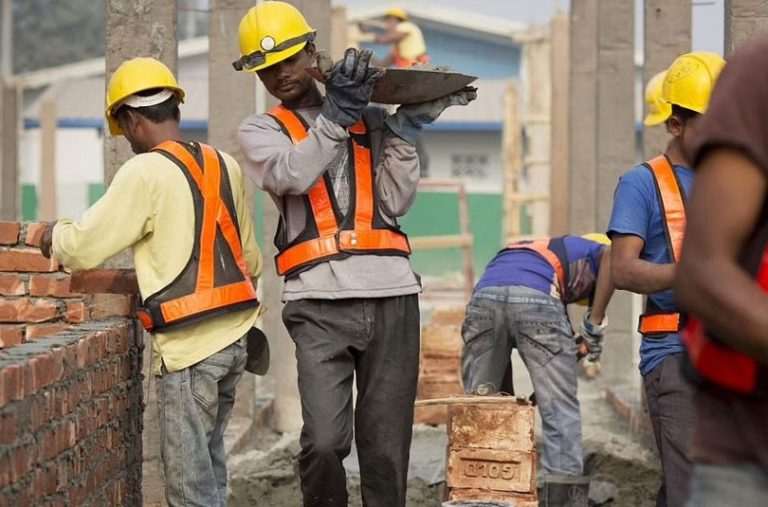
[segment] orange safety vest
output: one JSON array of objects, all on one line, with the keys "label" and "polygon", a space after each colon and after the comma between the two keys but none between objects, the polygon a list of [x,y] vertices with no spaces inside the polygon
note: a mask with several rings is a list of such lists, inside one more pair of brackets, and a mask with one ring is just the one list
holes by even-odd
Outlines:
[{"label": "orange safety vest", "polygon": [[[653,176],[661,210],[662,222],[670,254],[673,262],[679,262],[686,222],[685,200],[681,185],[677,178],[672,165],[665,155],[661,155],[645,163],[644,166],[651,172]],[[643,336],[652,338],[656,335],[665,335],[671,333],[676,333],[681,329],[684,318],[679,312],[661,311],[653,311],[646,307],[645,313],[640,316],[638,330]]]},{"label": "orange safety vest", "polygon": [[566,294],[568,286],[568,265],[567,253],[564,242],[562,237],[558,238],[544,239],[529,241],[524,241],[508,243],[505,247],[506,250],[513,249],[524,249],[534,251],[543,257],[552,267],[555,273],[557,279],[559,292],[562,300],[567,301]]},{"label": "orange safety vest", "polygon": [[[687,319],[686,325],[681,334],[681,338],[686,349],[691,364],[701,379],[741,394],[764,399],[768,398],[768,367],[759,363],[752,357],[732,349],[710,334],[699,320],[692,316]],[[757,283],[764,291],[768,292],[768,228],[764,227],[762,231],[753,239],[754,243],[744,251],[748,255],[742,255],[742,265],[752,273]]]},{"label": "orange safety vest", "polygon": [[406,58],[401,56],[399,52],[396,49],[392,54],[393,62],[393,66],[397,68],[407,68],[417,64],[427,64],[431,61],[427,53],[411,58]]},{"label": "orange safety vest", "polygon": [[186,326],[223,313],[259,305],[257,295],[243,257],[239,227],[229,178],[220,155],[213,147],[200,143],[191,143],[193,147],[174,141],[165,141],[151,150],[166,156],[180,168],[187,179],[192,193],[195,213],[195,239],[189,260],[180,274],[167,286],[145,299],[137,310],[137,316],[144,328],[150,331],[165,331]]},{"label": "orange safety vest", "polygon": [[[350,189],[354,189],[354,197],[350,199],[350,205],[347,215],[342,217],[337,205],[330,177],[326,172],[303,197],[308,213],[305,228],[293,241],[287,242],[286,225],[282,216],[274,242],[279,251],[275,258],[278,275],[290,277],[319,263],[335,259],[342,259],[354,254],[369,254],[409,256],[411,250],[406,234],[400,231],[398,227],[389,225],[380,214],[374,184],[374,172],[369,140],[365,125],[361,121],[347,129],[351,140],[350,157],[354,162],[354,174],[350,176]],[[268,112],[296,145],[307,137],[308,128],[299,115],[282,106],[278,106]]]}]

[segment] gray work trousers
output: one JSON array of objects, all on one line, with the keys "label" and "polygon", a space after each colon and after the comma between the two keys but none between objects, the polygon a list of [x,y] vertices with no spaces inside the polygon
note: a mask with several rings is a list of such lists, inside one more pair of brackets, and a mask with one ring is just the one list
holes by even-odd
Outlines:
[{"label": "gray work trousers", "polygon": [[696,422],[695,397],[695,387],[684,375],[682,370],[684,354],[672,354],[645,376],[643,380],[650,418],[662,466],[663,479],[656,501],[656,507],[683,507],[687,501],[692,470],[692,464],[689,457]]},{"label": "gray work trousers", "polygon": [[[355,439],[360,465],[363,505],[370,507],[405,507],[407,476],[419,363],[419,311],[417,295],[370,299],[304,300],[287,302],[283,311],[283,320],[296,346],[299,385],[304,423],[300,440],[299,470],[305,507],[347,507],[346,473],[341,461],[350,453],[354,425]],[[357,400],[353,416],[352,389],[353,376],[356,376]]]}]

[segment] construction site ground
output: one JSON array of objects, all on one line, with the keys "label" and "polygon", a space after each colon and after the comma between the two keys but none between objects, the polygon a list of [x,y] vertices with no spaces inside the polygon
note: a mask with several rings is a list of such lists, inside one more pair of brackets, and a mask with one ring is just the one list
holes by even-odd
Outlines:
[{"label": "construction site ground", "polygon": [[[655,505],[655,497],[660,481],[659,463],[648,436],[632,431],[627,421],[620,417],[606,400],[606,389],[614,386],[599,377],[592,380],[580,379],[579,392],[583,422],[583,439],[585,458],[585,473],[591,476],[590,500],[592,505],[639,507]],[[256,436],[251,440],[253,449],[231,455],[229,461],[230,507],[277,507],[301,505],[301,497],[298,478],[298,457],[300,450],[297,433],[280,435],[264,427],[255,428]],[[412,507],[439,506],[443,498],[445,483],[445,463],[447,440],[445,425],[435,427],[418,424],[414,428],[408,483],[407,506]],[[462,300],[460,292],[440,291],[431,295],[426,292],[421,302],[425,322],[433,309],[453,305]],[[350,494],[349,506],[361,506],[359,467],[353,445],[352,454],[345,460]],[[532,392],[531,382],[523,365],[516,353],[513,358],[515,387],[517,396],[525,396]],[[540,421],[537,414],[537,440],[539,436]]]}]

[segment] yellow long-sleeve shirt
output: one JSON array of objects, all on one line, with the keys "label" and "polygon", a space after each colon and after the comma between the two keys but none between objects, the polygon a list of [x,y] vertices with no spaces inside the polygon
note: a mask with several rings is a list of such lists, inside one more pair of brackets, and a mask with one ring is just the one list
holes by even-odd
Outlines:
[{"label": "yellow long-sleeve shirt", "polygon": [[[119,169],[103,197],[84,213],[80,221],[64,219],[59,221],[53,231],[53,254],[60,263],[72,269],[90,269],[131,246],[141,296],[146,298],[168,285],[182,270],[188,262],[194,241],[194,205],[188,182],[180,169],[162,154],[150,152],[134,156]],[[153,348],[155,352],[154,371],[159,374],[162,363],[170,373],[186,368],[225,348],[244,335],[257,319],[258,307],[224,314],[184,328],[154,335]],[[240,231],[244,258],[254,284],[262,270],[262,258],[256,242],[251,218],[247,206],[240,167],[230,155],[222,153],[229,177]]]}]

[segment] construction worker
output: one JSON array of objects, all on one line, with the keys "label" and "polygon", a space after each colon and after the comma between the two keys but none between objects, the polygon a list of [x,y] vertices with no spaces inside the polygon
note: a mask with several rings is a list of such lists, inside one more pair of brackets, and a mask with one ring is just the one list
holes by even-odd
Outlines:
[{"label": "construction worker", "polygon": [[694,464],[689,507],[736,506],[755,507],[768,505],[768,369],[768,282],[766,240],[768,236],[768,83],[768,36],[763,35],[736,49],[717,83],[708,111],[699,124],[689,153],[695,170],[694,189],[688,207],[688,226],[674,287],[681,305],[693,315],[683,333],[683,341],[699,381],[696,385],[696,408],[699,416],[695,427],[691,454]]},{"label": "construction worker", "polygon": [[[404,68],[419,64],[425,64],[430,62],[423,34],[418,26],[410,20],[406,11],[399,7],[391,7],[386,10],[384,16],[384,32],[374,34],[374,42],[381,44],[388,44],[392,46],[387,58],[382,62],[382,66]],[[359,28],[364,32],[368,30],[365,24],[360,23]]]},{"label": "construction worker", "polygon": [[680,313],[671,289],[685,226],[685,201],[689,193],[693,175],[683,147],[694,135],[697,118],[706,111],[712,87],[725,62],[718,54],[695,51],[678,57],[666,72],[662,89],[662,99],[671,105],[671,114],[666,120],[666,127],[672,138],[664,154],[634,168],[621,176],[614,197],[614,203],[607,234],[612,238],[612,274],[617,288],[648,295],[645,311],[641,317],[638,328],[643,337],[640,352],[640,367],[651,421],[662,465],[663,479],[657,498],[657,506],[682,506],[687,498],[691,466],[688,454],[692,426],[696,421],[693,403],[693,387],[684,377],[681,370],[684,357],[679,331],[686,318]]},{"label": "construction worker", "polygon": [[[256,73],[268,92],[282,103],[270,111],[245,118],[238,131],[248,174],[276,203],[281,215],[275,240],[277,272],[285,278],[283,321],[295,343],[303,419],[299,468],[305,506],[347,506],[348,498],[343,460],[349,454],[354,430],[360,466],[363,503],[370,506],[404,507],[419,356],[419,279],[409,263],[410,245],[395,218],[405,214],[415,198],[419,176],[419,164],[414,146],[423,124],[434,121],[448,105],[465,104],[474,99],[474,91],[465,90],[427,103],[401,107],[392,115],[368,105],[379,70],[369,66],[371,52],[349,49],[326,75],[324,98],[306,69],[316,62],[315,33],[295,6],[273,0],[256,5],[242,18],[239,31],[241,55],[234,67]],[[353,418],[352,379],[357,381],[357,400]]]},{"label": "construction worker", "polygon": [[462,374],[465,392],[485,394],[498,391],[511,365],[510,359],[513,346],[517,349],[530,374],[543,427],[543,450],[541,457],[540,506],[587,507],[589,478],[583,476],[580,409],[577,397],[577,346],[567,311],[567,305],[588,298],[589,308],[582,319],[579,341],[585,340],[589,358],[597,362],[602,351],[603,335],[607,325],[606,310],[614,289],[610,276],[610,250],[608,238],[600,233],[583,236],[563,236],[542,240],[510,243],[491,260],[475,287],[462,328],[464,344],[462,355]]},{"label": "construction worker", "polygon": [[124,135],[136,155],[120,167],[103,197],[87,210],[79,221],[61,219],[45,231],[40,249],[71,269],[91,269],[127,248],[131,248],[142,300],[138,313],[139,322],[153,335],[153,369],[156,376],[160,427],[161,456],[165,470],[166,498],[170,506],[227,506],[227,481],[226,458],[223,437],[232,411],[236,386],[246,365],[246,338],[259,314],[255,285],[262,265],[245,196],[241,171],[236,161],[229,155],[202,143],[182,141],[179,106],[185,95],[169,68],[153,58],[137,58],[124,62],[111,77],[108,85],[105,115],[111,135]]},{"label": "construction worker", "polygon": [[654,75],[648,82],[645,89],[645,101],[648,112],[644,119],[644,125],[649,127],[664,124],[671,115],[672,111],[671,105],[662,98],[663,85],[667,70],[664,70]]}]

